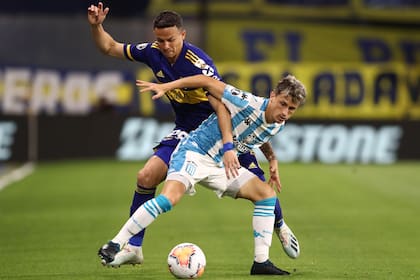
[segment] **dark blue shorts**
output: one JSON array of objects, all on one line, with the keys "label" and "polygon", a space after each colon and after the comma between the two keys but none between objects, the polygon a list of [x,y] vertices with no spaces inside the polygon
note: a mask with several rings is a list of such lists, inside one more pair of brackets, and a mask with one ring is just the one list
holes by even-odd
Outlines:
[{"label": "dark blue shorts", "polygon": [[[165,139],[158,144],[154,149],[154,154],[163,160],[168,167],[170,160],[171,156],[177,145],[180,140],[178,139],[173,139],[165,140]],[[241,165],[253,173],[263,181],[265,181],[264,172],[260,167],[258,163],[254,153],[248,153],[244,154],[238,155],[238,159]]]}]

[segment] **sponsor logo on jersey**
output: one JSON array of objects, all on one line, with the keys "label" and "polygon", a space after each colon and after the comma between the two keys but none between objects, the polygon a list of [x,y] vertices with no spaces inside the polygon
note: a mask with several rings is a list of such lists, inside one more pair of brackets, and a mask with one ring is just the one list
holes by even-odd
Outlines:
[{"label": "sponsor logo on jersey", "polygon": [[243,142],[249,144],[253,144],[255,141],[256,136],[253,134],[248,135],[246,138],[245,138]]},{"label": "sponsor logo on jersey", "polygon": [[162,70],[161,70],[156,73],[156,77],[164,78],[165,76]]},{"label": "sponsor logo on jersey", "polygon": [[247,117],[244,119],[244,123],[248,126],[250,125],[252,121],[251,118]]},{"label": "sponsor logo on jersey", "polygon": [[214,76],[215,72],[213,68],[211,66],[207,65],[206,64],[204,68],[202,68],[202,73],[207,76],[211,77]]},{"label": "sponsor logo on jersey", "polygon": [[144,43],[136,45],[136,48],[139,50],[143,50],[145,47],[146,49],[147,43]]},{"label": "sponsor logo on jersey", "polygon": [[231,94],[236,96],[241,94],[241,91],[239,89],[233,88],[231,90]]},{"label": "sponsor logo on jersey", "polygon": [[185,57],[187,59],[192,62],[194,66],[202,70],[202,74],[210,77],[214,76],[215,72],[214,68],[208,65],[204,60],[200,58],[190,50],[187,50]]}]

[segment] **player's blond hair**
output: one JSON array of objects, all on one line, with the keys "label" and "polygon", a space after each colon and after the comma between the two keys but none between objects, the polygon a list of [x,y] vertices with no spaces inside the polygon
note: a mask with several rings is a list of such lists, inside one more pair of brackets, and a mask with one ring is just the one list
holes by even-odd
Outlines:
[{"label": "player's blond hair", "polygon": [[293,102],[298,103],[301,105],[305,103],[306,97],[306,90],[304,85],[294,76],[289,74],[285,77],[281,79],[273,90],[276,95],[283,93],[284,94],[291,96]]}]

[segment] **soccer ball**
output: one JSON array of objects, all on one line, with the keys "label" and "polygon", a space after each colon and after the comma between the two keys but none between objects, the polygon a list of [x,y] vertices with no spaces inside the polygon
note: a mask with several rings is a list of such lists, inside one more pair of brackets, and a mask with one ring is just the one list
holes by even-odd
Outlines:
[{"label": "soccer ball", "polygon": [[168,264],[169,270],[175,277],[183,279],[199,278],[203,275],[206,264],[206,258],[201,248],[196,245],[192,243],[182,243],[175,246],[170,252],[168,256]]}]

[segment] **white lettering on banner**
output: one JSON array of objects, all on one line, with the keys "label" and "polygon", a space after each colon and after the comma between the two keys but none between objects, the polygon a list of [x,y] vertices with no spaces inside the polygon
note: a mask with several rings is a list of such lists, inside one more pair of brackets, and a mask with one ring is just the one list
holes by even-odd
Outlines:
[{"label": "white lettering on banner", "polygon": [[121,74],[117,72],[102,72],[96,76],[93,82],[93,91],[100,97],[113,104],[117,101],[117,97],[118,93],[117,93],[115,88],[123,83],[123,78]]},{"label": "white lettering on banner", "polygon": [[64,85],[63,98],[63,108],[66,113],[75,114],[88,114],[90,105],[89,103],[88,94],[90,78],[88,75],[81,73],[79,74],[75,73],[71,73],[66,77]]},{"label": "white lettering on banner", "polygon": [[129,118],[124,123],[120,136],[121,145],[117,151],[117,158],[121,160],[144,160],[151,156],[153,152],[153,148],[165,135],[169,134],[174,125],[170,123],[160,124],[156,121],[152,119],[134,118]]},{"label": "white lettering on banner", "polygon": [[14,140],[14,133],[15,133],[17,129],[17,125],[15,123],[11,122],[0,122],[0,161],[5,161],[9,159],[11,157],[12,153],[12,147]]},{"label": "white lettering on banner", "polygon": [[28,87],[30,76],[30,71],[27,69],[6,69],[4,76],[4,82],[3,105],[2,111],[7,114],[26,114],[26,107],[28,96]]},{"label": "white lettering on banner", "polygon": [[33,91],[31,100],[30,105],[31,112],[38,113],[43,111],[50,115],[53,115],[57,113],[57,100],[59,100],[60,90],[60,77],[56,71],[45,71],[39,70],[33,79]]},{"label": "white lettering on banner", "polygon": [[[349,127],[342,125],[302,125],[288,124],[280,134],[272,139],[272,146],[280,162],[290,162],[294,161],[307,162],[319,161],[326,164],[343,163],[370,163],[387,164],[394,163],[397,159],[397,154],[403,132],[402,128],[396,125],[382,126],[378,128],[368,125],[356,125]],[[144,160],[151,156],[153,146],[171,132],[174,124],[168,123],[159,123],[153,119],[131,118],[125,121],[120,135],[121,145],[116,153],[119,160]],[[261,153],[256,151],[258,160],[267,161]]]},{"label": "white lettering on banner", "polygon": [[289,162],[293,161],[312,162],[318,160],[323,163],[353,163],[357,162],[364,163],[372,163],[389,164],[397,161],[397,152],[400,145],[400,140],[403,132],[401,127],[397,126],[384,126],[377,128],[366,125],[356,125],[352,127],[347,127],[343,125],[301,125],[287,124],[283,132],[272,140],[273,148],[278,157],[278,161]]},{"label": "white lettering on banner", "polygon": [[39,70],[33,71],[28,68],[6,68],[4,72],[4,89],[2,106],[1,110],[6,114],[14,114],[19,115],[26,114],[28,110],[36,114],[43,112],[49,115],[53,115],[61,112],[69,114],[86,114],[90,112],[92,105],[92,100],[99,98],[103,98],[111,103],[115,103],[117,99],[117,93],[116,88],[122,84],[124,80],[122,74],[117,71],[112,71],[100,72],[95,75],[88,72],[66,72],[63,74],[55,70]]}]

